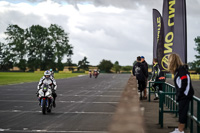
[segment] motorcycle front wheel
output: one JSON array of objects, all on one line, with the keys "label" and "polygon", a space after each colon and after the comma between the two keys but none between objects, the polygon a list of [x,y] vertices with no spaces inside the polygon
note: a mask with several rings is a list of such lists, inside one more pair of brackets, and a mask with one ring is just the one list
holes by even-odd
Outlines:
[{"label": "motorcycle front wheel", "polygon": [[46,103],[46,99],[42,99],[42,113],[45,114],[46,114],[47,110]]}]

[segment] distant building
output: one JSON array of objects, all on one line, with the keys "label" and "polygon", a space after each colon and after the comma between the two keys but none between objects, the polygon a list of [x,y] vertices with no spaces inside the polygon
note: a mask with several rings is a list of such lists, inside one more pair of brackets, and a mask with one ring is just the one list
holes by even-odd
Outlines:
[{"label": "distant building", "polygon": [[65,66],[63,70],[63,71],[67,72],[68,71],[78,71],[78,67],[76,66]]}]

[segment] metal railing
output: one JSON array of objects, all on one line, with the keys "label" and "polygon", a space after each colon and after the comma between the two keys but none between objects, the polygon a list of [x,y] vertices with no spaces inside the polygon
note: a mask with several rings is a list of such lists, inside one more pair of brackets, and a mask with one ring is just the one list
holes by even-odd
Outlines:
[{"label": "metal railing", "polygon": [[[149,103],[151,100],[151,94],[157,93],[156,92],[151,90],[152,85],[156,83],[158,84],[162,84],[162,91],[160,91],[158,92],[159,96],[159,123],[162,128],[163,126],[163,114],[166,113],[172,113],[176,115],[177,118],[178,116],[178,104],[176,101],[176,91],[174,86],[168,83],[164,82],[149,82]],[[197,133],[200,133],[200,98],[193,96],[192,100],[191,101],[189,110],[188,115],[188,122],[190,130],[190,133],[193,133],[194,131],[194,123],[196,124],[197,130],[196,128]],[[164,105],[166,106],[164,109]],[[193,103],[195,102],[196,104]],[[195,113],[196,110],[196,115]],[[188,126],[187,124],[186,127]]]},{"label": "metal railing", "polygon": [[[190,124],[190,133],[193,133],[194,131],[193,126],[195,121],[197,128],[197,133],[200,133],[200,98],[199,98],[195,96],[192,97],[194,98],[192,98],[189,111],[188,116]],[[197,109],[196,115],[195,117],[194,111],[194,107],[198,108]],[[194,102],[196,102],[196,107],[194,103]]]},{"label": "metal railing", "polygon": [[147,88],[149,89],[148,93],[149,91],[148,95],[149,93],[148,100],[150,103],[151,99],[151,94],[156,94],[154,93],[158,92],[158,88],[156,92],[152,90],[152,85],[155,84],[162,84],[163,91],[164,89],[165,91],[165,87],[163,83],[165,82],[157,82],[151,81],[150,80],[149,85]]},{"label": "metal railing", "polygon": [[[163,114],[166,113],[173,113],[177,114],[178,112],[177,105],[178,103],[172,98],[175,96],[175,92],[166,92],[160,91],[159,94],[160,97],[158,98],[160,98],[159,103],[159,123],[162,129],[163,127]],[[164,104],[169,108],[166,110],[164,110]]]}]

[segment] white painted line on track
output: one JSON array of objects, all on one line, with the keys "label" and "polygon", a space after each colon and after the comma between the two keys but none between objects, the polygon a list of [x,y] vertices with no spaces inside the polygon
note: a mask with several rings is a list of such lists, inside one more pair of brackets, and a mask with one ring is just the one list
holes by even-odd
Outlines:
[{"label": "white painted line on track", "polygon": [[[84,104],[84,103],[87,104],[118,104],[118,102],[91,102],[77,101],[56,101],[56,103],[74,103],[81,104],[79,103]],[[19,100],[0,100],[0,102],[16,102],[14,103],[19,102],[23,102],[28,103],[33,102],[34,103],[38,103],[37,99],[36,101]]]},{"label": "white painted line on track", "polygon": [[120,97],[122,96],[109,95],[61,95],[64,96],[71,96],[74,97],[72,96],[79,97]]},{"label": "white painted line on track", "polygon": [[78,75],[78,77],[82,77],[87,75]]},{"label": "white painted line on track", "polygon": [[53,131],[49,130],[27,130],[29,129],[23,130],[19,130],[5,129],[0,128],[0,133],[1,131],[4,132],[2,131],[16,132],[23,132],[21,133],[26,132],[31,132],[29,133],[34,132],[39,132],[52,133],[56,133],[54,132],[59,133],[109,133],[106,131],[62,131],[54,130],[56,131],[51,130]]},{"label": "white painted line on track", "polygon": [[[112,115],[115,113],[111,112],[88,112],[80,111],[82,112],[78,111],[74,111],[76,112],[55,112],[53,113],[66,114],[92,114],[107,115]],[[0,110],[0,113],[42,113],[42,111],[29,111],[15,110]]]},{"label": "white painted line on track", "polygon": [[[72,96],[77,97],[121,97],[117,95],[118,96],[112,95],[70,95],[58,94],[58,96],[62,96],[61,97],[63,96],[66,97],[67,96],[74,97]],[[30,95],[34,95],[32,94],[0,94],[0,97],[2,95],[6,95],[10,96],[13,95],[17,96],[17,95],[21,96],[22,95],[27,95],[25,96]]]},{"label": "white painted line on track", "polygon": [[118,104],[118,102],[91,102],[77,101],[60,101],[58,102],[65,103],[83,103],[88,104],[90,103],[95,104]]},{"label": "white painted line on track", "polygon": [[[120,90],[112,90],[106,89],[102,90],[96,89],[85,89],[83,90],[78,90],[81,92],[122,92],[123,90],[124,89]],[[71,91],[71,92],[76,91],[77,93],[77,90],[66,90],[66,92]]]},{"label": "white painted line on track", "polygon": [[4,129],[0,128],[0,132],[7,131],[11,130],[9,129]]}]

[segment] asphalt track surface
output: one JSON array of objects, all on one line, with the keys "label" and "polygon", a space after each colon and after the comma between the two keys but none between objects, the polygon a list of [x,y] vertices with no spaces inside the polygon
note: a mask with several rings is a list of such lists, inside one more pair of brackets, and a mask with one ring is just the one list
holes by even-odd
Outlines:
[{"label": "asphalt track surface", "polygon": [[38,104],[37,98],[35,94],[38,82],[20,84],[12,85],[0,86],[0,132],[13,133],[21,132],[24,133],[44,132],[61,133],[108,133],[108,128],[112,120],[112,117],[116,109],[122,92],[131,74],[100,74],[97,79],[93,78],[90,79],[89,76],[82,76],[74,78],[62,79],[56,80],[58,87],[57,91],[58,96],[56,102],[56,108],[52,110],[52,112],[45,115],[42,115],[41,108]]}]

